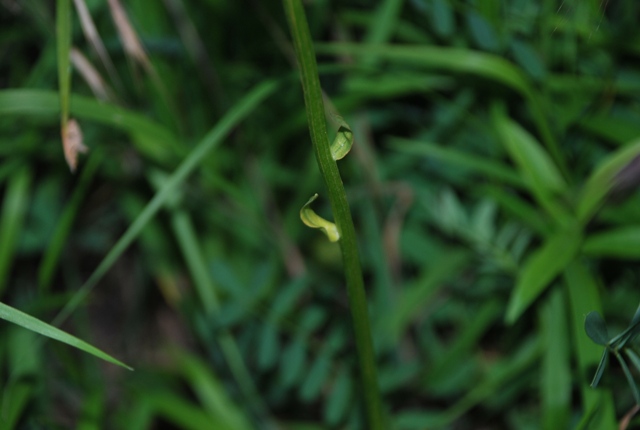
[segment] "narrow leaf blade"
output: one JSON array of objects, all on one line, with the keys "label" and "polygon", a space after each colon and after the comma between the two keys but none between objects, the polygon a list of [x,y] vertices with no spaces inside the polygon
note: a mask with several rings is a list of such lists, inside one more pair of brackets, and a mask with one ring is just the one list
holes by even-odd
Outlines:
[{"label": "narrow leaf blade", "polygon": [[120,366],[132,371],[132,368],[95,347],[65,332],[42,321],[5,304],[0,302],[0,318],[18,325],[42,335],[62,342],[93,355],[106,361]]},{"label": "narrow leaf blade", "polygon": [[581,236],[579,232],[569,231],[564,231],[553,236],[544,243],[540,248],[536,250],[526,262],[511,296],[505,320],[509,323],[514,322],[544,290],[555,277],[570,263],[578,252],[581,241]]}]

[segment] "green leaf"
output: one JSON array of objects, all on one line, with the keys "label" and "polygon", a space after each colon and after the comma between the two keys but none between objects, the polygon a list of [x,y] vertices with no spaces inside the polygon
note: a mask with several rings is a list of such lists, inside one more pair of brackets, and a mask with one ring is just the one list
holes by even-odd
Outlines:
[{"label": "green leaf", "polygon": [[594,234],[587,237],[582,248],[583,253],[591,256],[600,257],[610,257],[636,259],[640,258],[640,226],[626,226]]},{"label": "green leaf", "polygon": [[[139,410],[137,419],[146,424],[137,428],[143,429],[152,428],[154,420],[153,417],[159,417],[165,422],[171,423],[174,427],[184,430],[221,429],[228,428],[226,422],[205,412],[201,406],[197,405],[172,391],[155,389],[157,390],[149,390],[132,406]],[[127,422],[127,428],[136,427],[130,426]]]},{"label": "green leaf", "polygon": [[477,173],[483,177],[492,178],[520,188],[526,187],[521,177],[511,168],[501,163],[487,158],[428,142],[413,141],[394,137],[391,141],[391,147],[401,152],[429,157],[453,166],[457,166],[465,168]]},{"label": "green leaf", "polygon": [[609,356],[609,352],[606,348],[603,352],[599,363],[590,386],[593,388],[597,387],[603,375],[605,370],[608,363]]},{"label": "green leaf", "polygon": [[501,141],[510,156],[519,169],[529,189],[543,208],[553,217],[558,225],[567,225],[575,223],[570,214],[564,206],[558,203],[555,196],[567,192],[567,185],[556,166],[549,155],[537,141],[534,137],[513,121],[503,111],[503,107],[497,104],[493,104],[492,113],[494,126],[498,132]]},{"label": "green leaf", "polygon": [[520,64],[529,74],[533,78],[537,81],[544,79],[547,73],[546,69],[539,55],[529,43],[523,42],[515,39],[510,43],[510,48],[516,62]]},{"label": "green leaf", "polygon": [[[124,108],[78,95],[71,95],[70,100],[70,112],[77,118],[95,121],[124,131],[139,138],[134,139],[134,143],[138,146],[138,150],[153,159],[168,162],[174,162],[176,154],[180,154],[184,152],[176,137],[164,126],[149,120],[146,116]],[[0,115],[23,115],[35,117],[49,116],[53,117],[60,112],[60,96],[52,91],[18,89],[20,90],[6,90],[0,91]]]},{"label": "green leaf", "polygon": [[280,349],[280,342],[275,324],[271,321],[266,321],[263,325],[258,346],[258,367],[262,370],[268,370],[276,364]]},{"label": "green leaf", "polygon": [[531,96],[534,92],[526,76],[515,66],[510,62],[499,56],[467,49],[426,46],[371,45],[342,43],[318,44],[316,48],[318,52],[329,54],[349,54],[357,56],[375,55],[381,59],[414,64],[456,72],[469,73],[493,80],[516,90],[527,97]]},{"label": "green leaf", "polygon": [[628,357],[636,369],[636,371],[640,371],[640,358],[633,350],[629,348],[625,348],[624,352]]},{"label": "green leaf", "polygon": [[300,388],[300,396],[303,401],[308,402],[314,401],[319,395],[323,386],[328,378],[331,370],[332,360],[331,361],[332,355],[330,349],[325,347],[323,350],[313,363],[308,371],[307,375]]},{"label": "green leaf", "polygon": [[566,190],[567,186],[559,171],[547,153],[534,137],[504,114],[494,109],[494,124],[501,138],[502,143],[512,159],[519,168],[532,189],[537,193],[543,195],[550,193],[560,193]]},{"label": "green leaf", "polygon": [[441,253],[442,257],[435,261],[431,270],[425,271],[425,275],[421,277],[412,285],[407,287],[395,306],[385,317],[378,320],[376,325],[380,336],[385,335],[384,340],[395,342],[401,333],[405,332],[406,328],[438,291],[446,281],[459,274],[462,269],[468,264],[471,257],[469,252],[455,250]]},{"label": "green leaf", "polygon": [[586,315],[585,322],[585,331],[591,340],[592,340],[597,344],[604,346],[608,345],[610,339],[606,325],[605,321],[603,319],[597,311],[593,311]]},{"label": "green leaf", "polygon": [[251,426],[246,417],[243,410],[236,405],[229,396],[225,386],[212,371],[210,364],[202,361],[196,356],[187,354],[178,349],[173,352],[177,362],[176,366],[184,375],[192,390],[212,420],[218,421],[220,427],[214,428],[243,429],[250,429]]},{"label": "green leaf", "polygon": [[444,38],[448,38],[455,32],[455,25],[454,14],[449,1],[447,0],[432,0],[431,26],[438,35]]},{"label": "green leaf", "polygon": [[539,311],[540,323],[545,342],[542,364],[542,374],[541,385],[543,425],[543,430],[551,430],[569,427],[571,404],[572,378],[570,344],[567,340],[570,336],[567,324],[566,311],[567,305],[563,291],[558,289],[553,292]]},{"label": "green leaf", "polygon": [[6,287],[19,239],[29,200],[29,191],[32,174],[28,168],[21,168],[18,172],[13,174],[10,178],[5,191],[2,207],[0,223],[0,295]]},{"label": "green leaf", "polygon": [[550,226],[547,218],[543,212],[520,196],[516,193],[504,189],[506,187],[489,185],[490,186],[483,186],[479,188],[481,195],[492,199],[501,206],[501,209],[541,235],[546,235],[550,229]]},{"label": "green leaf", "polygon": [[336,242],[340,239],[340,235],[335,224],[326,220],[318,215],[309,207],[311,203],[317,199],[318,193],[314,194],[300,210],[300,217],[303,223],[309,227],[321,229],[327,236],[331,242]]},{"label": "green leaf", "polygon": [[335,380],[329,396],[325,403],[324,414],[326,420],[329,425],[335,426],[344,418],[351,405],[351,399],[353,387],[351,377],[347,368],[345,366],[341,367]]},{"label": "green leaf", "polygon": [[568,230],[556,234],[547,239],[543,245],[534,252],[525,263],[509,301],[505,320],[509,323],[515,322],[518,318],[545,289],[556,276],[573,260],[579,249],[581,241],[581,236],[579,232]]},{"label": "green leaf", "polygon": [[616,177],[636,156],[640,155],[640,139],[629,143],[620,149],[615,151],[599,164],[587,180],[582,190],[580,199],[577,206],[577,214],[580,221],[585,223],[589,220],[602,204],[606,196],[609,192],[616,184]]},{"label": "green leaf", "polygon": [[630,325],[633,326],[640,324],[640,306],[639,306],[636,311],[633,317]]},{"label": "green leaf", "polygon": [[73,226],[73,222],[77,215],[81,204],[88,190],[92,180],[102,159],[103,153],[94,153],[88,159],[86,166],[82,171],[76,187],[71,196],[65,205],[64,210],[58,221],[45,253],[41,261],[38,273],[38,284],[41,292],[45,291],[49,287],[58,263],[63,252],[66,240]]},{"label": "green leaf", "polygon": [[608,112],[606,114],[592,115],[579,119],[579,125],[586,130],[598,136],[608,140],[618,145],[621,145],[634,140],[640,135],[640,127],[637,122],[614,117]]},{"label": "green leaf", "polygon": [[623,358],[620,354],[614,354],[620,364],[622,368],[628,383],[631,389],[636,405],[640,405],[640,392],[637,386],[634,381],[633,376],[628,366]]},{"label": "green leaf", "polygon": [[280,364],[280,382],[284,388],[290,388],[304,377],[305,368],[307,367],[307,362],[306,343],[305,338],[299,335],[295,339],[283,353]]},{"label": "green leaf", "polygon": [[42,335],[62,342],[86,352],[111,363],[121,366],[129,370],[133,370],[132,368],[89,344],[61,330],[31,316],[22,312],[3,303],[0,303],[0,318],[18,325]]},{"label": "green leaf", "polygon": [[471,37],[479,48],[489,51],[496,51],[500,50],[500,42],[492,25],[483,17],[474,11],[469,11],[466,15],[466,21]]}]

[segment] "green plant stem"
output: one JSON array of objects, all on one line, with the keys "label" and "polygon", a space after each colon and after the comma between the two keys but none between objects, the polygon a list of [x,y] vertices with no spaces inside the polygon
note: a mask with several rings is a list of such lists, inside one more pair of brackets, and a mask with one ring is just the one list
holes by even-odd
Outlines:
[{"label": "green plant stem", "polygon": [[71,41],[71,11],[70,0],[58,0],[56,8],[56,30],[57,52],[58,80],[60,100],[60,110],[61,130],[64,131],[69,117],[69,102],[71,79],[70,53]]},{"label": "green plant stem", "polygon": [[337,165],[331,154],[326,126],[325,113],[314,50],[306,17],[300,0],[283,0],[284,5],[293,39],[300,72],[311,138],[320,170],[326,184],[335,222],[340,233],[340,243],[344,267],[362,382],[363,392],[368,424],[367,429],[384,429],[382,407],[377,379],[377,374],[365,290],[358,253],[355,230],[344,188]]}]

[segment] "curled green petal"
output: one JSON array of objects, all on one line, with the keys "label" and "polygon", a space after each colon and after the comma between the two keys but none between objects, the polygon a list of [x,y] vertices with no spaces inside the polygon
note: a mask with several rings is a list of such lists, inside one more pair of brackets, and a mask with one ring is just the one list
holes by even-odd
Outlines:
[{"label": "curled green petal", "polygon": [[337,161],[345,157],[349,153],[354,141],[353,134],[349,128],[341,126],[331,146],[331,151],[333,159]]},{"label": "curled green petal", "polygon": [[312,202],[317,199],[318,195],[316,192],[300,210],[300,218],[304,224],[312,228],[319,228],[325,233],[331,242],[337,242],[340,237],[337,227],[334,223],[326,220],[318,215],[309,207]]},{"label": "curled green petal", "polygon": [[338,125],[338,132],[333,142],[330,147],[333,159],[337,161],[345,157],[350,151],[354,141],[353,133],[346,121],[339,115],[333,113],[329,116],[333,122]]}]

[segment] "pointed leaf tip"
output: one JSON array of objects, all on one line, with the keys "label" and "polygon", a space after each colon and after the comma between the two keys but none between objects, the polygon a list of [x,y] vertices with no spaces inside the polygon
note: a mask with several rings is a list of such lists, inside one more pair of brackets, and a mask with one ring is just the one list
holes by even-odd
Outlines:
[{"label": "pointed leaf tip", "polygon": [[340,237],[337,227],[334,223],[326,220],[318,215],[309,207],[311,203],[317,199],[318,195],[316,192],[300,210],[300,217],[303,223],[309,227],[321,229],[327,236],[331,242],[337,242]]}]

